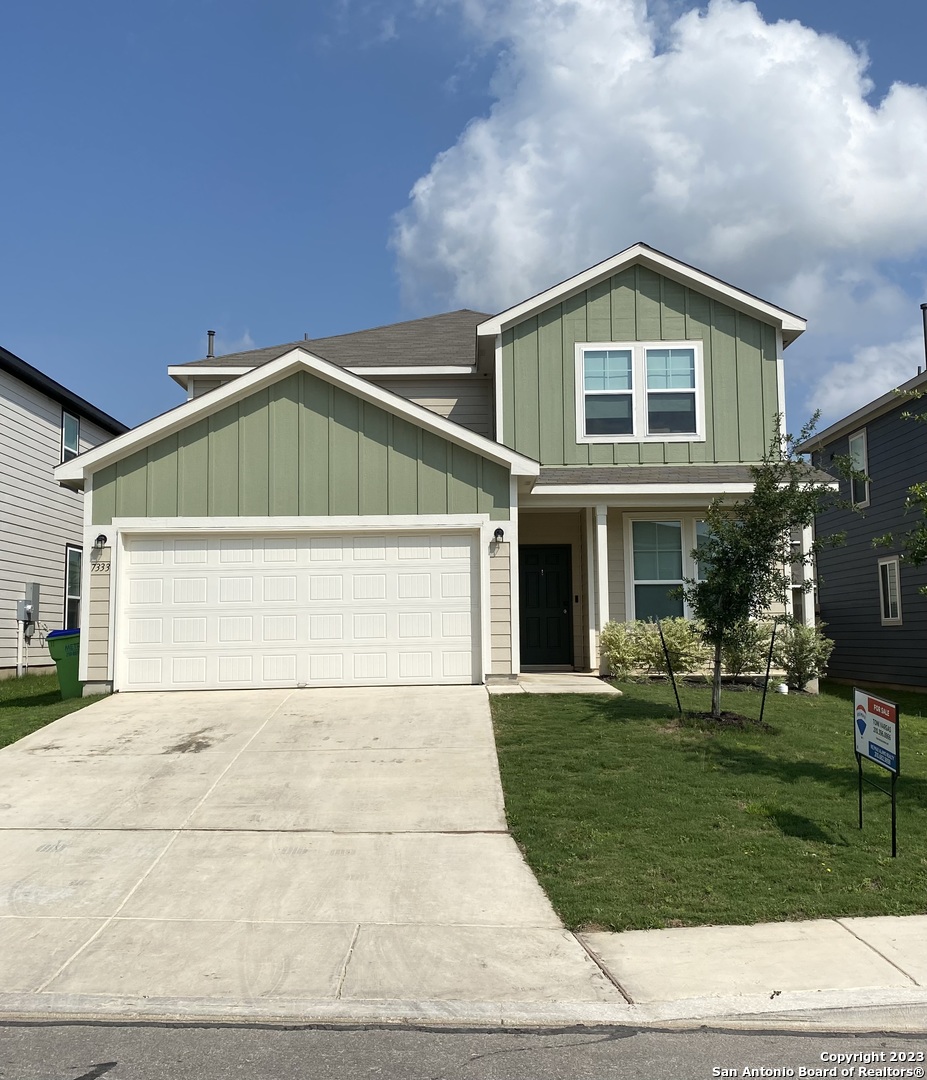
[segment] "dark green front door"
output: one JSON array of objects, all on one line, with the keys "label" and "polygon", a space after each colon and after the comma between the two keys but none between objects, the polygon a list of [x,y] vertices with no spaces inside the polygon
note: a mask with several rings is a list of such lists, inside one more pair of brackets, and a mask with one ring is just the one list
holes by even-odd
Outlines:
[{"label": "dark green front door", "polygon": [[571,630],[571,549],[569,545],[526,545],[519,547],[519,584],[521,659],[522,665],[570,665],[573,661]]}]

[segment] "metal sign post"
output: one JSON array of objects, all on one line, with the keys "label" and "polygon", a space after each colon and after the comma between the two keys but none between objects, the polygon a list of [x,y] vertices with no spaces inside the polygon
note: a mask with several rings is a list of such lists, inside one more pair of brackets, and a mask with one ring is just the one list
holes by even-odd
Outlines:
[{"label": "metal sign post", "polygon": [[674,691],[679,715],[682,718],[683,712],[679,695],[672,663],[663,632],[661,622],[657,617],[656,622],[663,652]]},{"label": "metal sign post", "polygon": [[[854,724],[855,750],[858,767],[858,805],[859,829],[863,827],[863,782],[890,797],[891,801],[892,858],[897,856],[896,833],[896,784],[900,769],[899,730],[899,712],[896,704],[854,687]],[[867,758],[891,773],[891,786],[889,790],[863,776],[863,758]]]}]

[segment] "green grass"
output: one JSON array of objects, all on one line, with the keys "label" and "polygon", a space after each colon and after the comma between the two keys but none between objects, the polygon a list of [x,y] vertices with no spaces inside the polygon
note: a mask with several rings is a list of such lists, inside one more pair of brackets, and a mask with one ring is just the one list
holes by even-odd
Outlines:
[{"label": "green grass", "polygon": [[[864,831],[857,827],[857,784],[851,688],[826,684],[820,697],[769,694],[765,717],[775,731],[720,729],[677,721],[670,685],[620,684],[625,696],[493,696],[492,708],[510,828],[566,925],[617,930],[703,924],[740,924],[802,918],[925,913],[927,898],[927,695],[885,692],[901,708],[901,774],[898,783],[898,859],[890,858],[890,799],[866,787],[864,795]],[[758,717],[761,696],[757,691],[724,691],[721,708]],[[710,707],[706,688],[682,688],[683,709],[692,712]],[[865,773],[884,786],[890,774],[871,765]]]},{"label": "green grass", "polygon": [[0,747],[8,745],[53,721],[88,705],[99,698],[81,698],[61,701],[57,675],[28,675],[24,677],[0,680]]}]

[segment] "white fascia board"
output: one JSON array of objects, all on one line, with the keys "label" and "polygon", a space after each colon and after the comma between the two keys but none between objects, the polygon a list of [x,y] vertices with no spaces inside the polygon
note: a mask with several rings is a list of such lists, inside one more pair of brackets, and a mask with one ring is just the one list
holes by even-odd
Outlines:
[{"label": "white fascia board", "polygon": [[190,367],[184,365],[168,366],[167,373],[173,377],[182,376],[186,378],[205,376],[211,377],[227,375],[238,375],[245,374],[263,365],[240,365],[230,366],[217,365]]},{"label": "white fascia board", "polygon": [[[360,376],[369,375],[380,377],[394,375],[403,376],[452,375],[474,375],[477,369],[475,365],[367,366],[347,366],[343,369]],[[191,368],[184,365],[168,366],[167,374],[186,387],[188,379],[203,377],[238,376],[254,370],[255,365],[247,366],[202,366]]]},{"label": "white fascia board", "polygon": [[782,330],[787,345],[806,329],[806,320],[649,247],[638,243],[478,325],[477,336],[494,335],[532,314],[587,288],[598,280],[612,275],[630,265],[638,263],[760,319],[772,323]]},{"label": "white fascia board", "polygon": [[360,376],[374,376],[378,377],[393,376],[412,376],[449,375],[464,376],[476,374],[477,369],[476,365],[422,365],[413,366],[347,367],[343,369]]},{"label": "white fascia board", "polygon": [[678,496],[687,494],[717,496],[724,494],[747,494],[753,490],[754,484],[745,482],[724,484],[612,484],[590,485],[539,485],[534,488],[533,495],[581,495],[594,499],[599,496],[648,495]]},{"label": "white fascia board", "polygon": [[59,483],[83,480],[89,474],[230,405],[299,370],[306,370],[370,403],[381,407],[484,457],[504,465],[515,475],[538,476],[540,468],[538,463],[484,437],[471,432],[416,404],[297,347],[284,355],[250,370],[210,393],[193,399],[146,422],[129,432],[82,454],[58,466],[53,474]]},{"label": "white fascia board", "polygon": [[172,365],[167,368],[168,375],[181,385],[184,389],[188,389],[189,380],[201,377],[236,377],[254,370],[254,365],[248,366],[227,366],[217,365],[203,366],[191,368],[185,365]]},{"label": "white fascia board", "polygon": [[[523,501],[522,510],[562,507],[582,508],[604,502],[608,505],[625,509],[653,507],[704,507],[713,500],[726,496],[750,495],[754,485],[747,483],[733,483],[724,485],[688,484],[684,485],[551,485],[537,486]],[[839,484],[835,481],[821,486],[838,491]]]}]

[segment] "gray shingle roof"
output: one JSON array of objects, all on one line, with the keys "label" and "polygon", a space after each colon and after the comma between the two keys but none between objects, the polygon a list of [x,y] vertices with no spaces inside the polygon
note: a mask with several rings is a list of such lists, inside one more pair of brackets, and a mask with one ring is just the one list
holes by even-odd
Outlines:
[{"label": "gray shingle roof", "polygon": [[[580,466],[571,467],[542,466],[539,478],[535,485],[535,491],[544,486],[559,485],[663,484],[677,484],[683,487],[688,484],[705,484],[752,483],[753,479],[749,465],[675,465],[656,464],[652,465]],[[823,483],[834,481],[827,473],[808,467],[808,480]]]},{"label": "gray shingle roof", "polygon": [[301,340],[274,346],[195,361],[180,366],[191,369],[214,366],[252,368],[271,361],[299,346],[339,366],[346,367],[474,365],[476,361],[476,326],[490,316],[468,309],[340,335],[308,340]]}]

